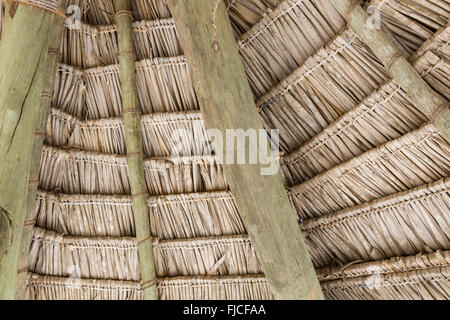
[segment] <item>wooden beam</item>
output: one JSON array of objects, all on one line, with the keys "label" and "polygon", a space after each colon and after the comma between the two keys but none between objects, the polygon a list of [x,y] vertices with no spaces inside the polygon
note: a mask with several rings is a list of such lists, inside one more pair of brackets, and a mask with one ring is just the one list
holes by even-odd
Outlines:
[{"label": "wooden beam", "polygon": [[408,61],[397,48],[396,44],[392,41],[390,37],[381,29],[374,28],[369,22],[369,16],[359,3],[359,1],[351,0],[329,0],[333,5],[348,22],[350,26],[370,48],[386,67],[392,77],[402,88],[420,110],[429,118],[436,128],[445,139],[450,143],[450,111],[448,101],[434,90],[425,82],[417,71]]},{"label": "wooden beam", "polygon": [[27,257],[26,246],[23,242],[24,226],[27,215],[29,185],[36,182],[30,180],[30,163],[35,160],[33,146],[36,127],[39,117],[43,116],[42,109],[45,88],[47,73],[57,73],[54,65],[50,66],[49,45],[53,43],[54,31],[63,27],[63,19],[52,12],[30,5],[9,1],[6,5],[6,16],[4,21],[2,39],[0,43],[0,197],[0,229],[8,231],[0,235],[0,299],[15,299],[21,256]]},{"label": "wooden beam", "polygon": [[[262,135],[264,143],[259,149],[268,148],[268,143],[261,119],[257,110],[238,50],[224,2],[220,0],[168,0],[184,50],[193,73],[194,82],[207,129],[218,129],[225,136],[228,129],[254,130]],[[261,175],[264,164],[260,162],[256,165],[248,164],[240,165],[224,164],[224,172],[237,203],[243,220],[276,299],[322,299],[323,295],[305,243],[299,228],[295,213],[291,205],[279,174],[271,175]],[[223,159],[227,158],[226,150],[216,149],[216,153]],[[229,144],[226,149],[232,149]]]},{"label": "wooden beam", "polygon": [[141,110],[139,106],[135,65],[136,57],[133,39],[131,4],[129,0],[114,0],[114,4],[116,12],[116,20],[118,32],[120,75],[124,122],[126,145],[128,156],[128,171],[133,201],[133,209],[139,258],[141,273],[141,281],[144,300],[157,300],[158,296],[152,239],[147,201],[148,194],[148,190],[145,179],[143,162],[144,162],[141,126]]},{"label": "wooden beam", "polygon": [[[26,217],[23,231],[21,249],[19,257],[18,280],[16,284],[16,299],[21,300],[25,299],[27,283],[28,283],[28,257],[32,240],[32,235],[36,220],[36,199],[40,169],[40,165],[47,124],[54,90],[55,80],[60,59],[60,50],[64,29],[64,18],[55,15],[55,25],[50,29],[49,39],[47,67],[45,70],[44,87],[41,100],[40,112],[37,119],[29,170],[29,185],[28,189]],[[61,6],[66,7],[67,1],[63,0]]]}]

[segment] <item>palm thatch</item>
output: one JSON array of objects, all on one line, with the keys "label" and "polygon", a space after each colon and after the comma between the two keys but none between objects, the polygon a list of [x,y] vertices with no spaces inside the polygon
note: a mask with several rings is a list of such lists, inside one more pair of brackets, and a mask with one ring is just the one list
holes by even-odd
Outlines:
[{"label": "palm thatch", "polygon": [[[267,129],[280,129],[283,173],[315,266],[328,299],[449,299],[448,285],[450,192],[450,146],[395,81],[390,79],[388,71],[327,0],[228,0],[227,4],[240,52],[259,111]],[[83,22],[80,29],[66,29],[42,157],[38,193],[34,215],[36,222],[30,255],[28,299],[141,299],[142,295],[127,166],[118,60],[118,47],[112,0],[70,0],[70,4],[80,5]],[[161,299],[273,299],[272,294],[257,259],[220,165],[215,158],[206,133],[189,68],[166,2],[158,0],[132,0],[134,41],[137,51],[136,69],[145,157],[144,167],[149,196],[147,200],[158,277],[158,289]],[[427,83],[445,97],[449,98],[449,4],[447,0],[373,1],[366,5],[379,6],[383,24],[393,35]]]},{"label": "palm thatch", "polygon": [[[159,295],[162,300],[269,300],[273,299],[268,282],[262,275],[255,276],[246,276],[234,277],[230,276],[226,277],[183,277],[160,279],[158,282],[158,287]],[[140,300],[142,296],[140,284],[136,282],[126,281],[98,280],[94,282],[85,279],[77,280],[31,274],[27,294],[27,299],[33,300]]]},{"label": "palm thatch", "polygon": [[[115,25],[102,25],[96,26],[88,25],[83,23],[79,29],[65,29],[62,53],[62,61],[72,66],[82,68],[89,68],[99,66],[105,66],[118,63],[118,48],[117,29]],[[134,40],[138,60],[151,59],[155,57],[168,57],[181,55],[182,51],[176,31],[174,23],[172,19],[164,19],[166,20],[140,21],[133,22]]]},{"label": "palm thatch", "polygon": [[[40,189],[49,191],[56,190],[63,193],[76,194],[131,195],[131,190],[129,185],[127,167],[127,158],[122,156],[72,150],[68,149],[64,150],[45,146],[42,155],[40,177]],[[213,191],[223,191],[228,189],[221,167],[213,156],[198,156],[194,157],[182,157],[148,158],[144,164],[145,176],[150,195],[160,195],[190,193]]]},{"label": "palm thatch", "polygon": [[441,249],[450,251],[450,226],[449,222],[450,204],[450,180],[446,178],[433,183],[357,206],[317,218],[308,220],[301,224],[315,266],[324,267],[337,262],[343,264],[351,263],[353,261],[370,261],[402,256],[412,255],[418,252],[429,252]]},{"label": "palm thatch", "polygon": [[406,191],[418,186],[436,181],[450,175],[450,145],[437,131],[433,125],[427,124],[422,127],[386,144],[374,149],[317,176],[291,189],[294,204],[301,219],[307,219],[320,216],[367,202],[399,192]]}]

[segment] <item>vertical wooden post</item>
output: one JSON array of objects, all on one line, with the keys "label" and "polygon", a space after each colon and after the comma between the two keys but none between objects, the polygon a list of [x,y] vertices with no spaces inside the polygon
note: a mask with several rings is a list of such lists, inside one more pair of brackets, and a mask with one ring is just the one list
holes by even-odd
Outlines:
[{"label": "vertical wooden post", "polygon": [[351,0],[329,0],[333,5],[348,22],[350,26],[370,48],[386,67],[394,80],[399,84],[416,105],[431,121],[443,137],[450,142],[450,111],[448,101],[432,89],[422,78],[417,71],[407,60],[397,48],[395,44],[386,34],[382,29],[373,28],[369,22],[369,17],[365,10],[360,6],[359,1]]},{"label": "vertical wooden post", "polygon": [[[41,114],[42,98],[46,98],[45,89],[46,75],[50,72],[56,73],[56,69],[49,70],[49,51],[50,39],[55,36],[53,28],[62,28],[64,20],[53,13],[34,6],[9,1],[6,5],[6,15],[3,27],[5,31],[0,42],[0,197],[0,273],[0,300],[7,299],[14,299],[16,295],[19,265],[23,249],[23,238],[24,226],[27,215],[29,184],[35,182],[30,180],[30,165],[33,155],[33,145],[37,122]],[[14,11],[9,9],[14,5],[18,5]]]},{"label": "vertical wooden post", "polygon": [[139,105],[136,78],[135,62],[136,58],[133,37],[131,5],[129,0],[114,0],[114,4],[116,12],[116,20],[118,31],[119,55],[120,67],[120,75],[125,133],[128,158],[128,171],[133,201],[133,209],[140,266],[141,270],[141,281],[143,292],[143,296],[145,300],[157,300],[158,296],[152,239],[150,226],[148,206],[147,204],[148,192],[144,174],[143,158],[143,147],[141,127],[141,111]]},{"label": "vertical wooden post", "polygon": [[[207,128],[220,130],[225,138],[228,129],[261,132],[265,136],[262,122],[258,114],[239,53],[224,3],[220,0],[169,0],[168,2],[192,72],[203,115]],[[278,299],[322,299],[323,295],[305,243],[299,228],[295,213],[290,203],[279,174],[261,176],[262,163],[255,165],[250,164],[240,165],[224,165],[225,175],[236,200],[241,215],[267,278],[271,285],[274,296]],[[217,153],[223,153],[223,159],[227,159],[226,150],[216,150]],[[269,144],[264,136],[264,146],[258,148],[264,149]]]}]

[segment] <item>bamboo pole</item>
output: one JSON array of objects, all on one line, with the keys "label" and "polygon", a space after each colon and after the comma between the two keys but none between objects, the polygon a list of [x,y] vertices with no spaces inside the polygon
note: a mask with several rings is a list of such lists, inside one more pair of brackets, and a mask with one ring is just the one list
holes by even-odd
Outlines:
[{"label": "bamboo pole", "polygon": [[360,6],[359,1],[347,0],[329,0],[333,5],[344,17],[348,22],[350,26],[370,48],[386,67],[393,78],[402,88],[415,104],[430,120],[442,136],[450,143],[450,111],[448,101],[432,89],[422,78],[417,71],[408,61],[397,48],[382,29],[377,29],[370,26],[369,17],[365,10]]},{"label": "bamboo pole", "polygon": [[[261,119],[258,114],[239,53],[224,3],[220,0],[169,0],[169,7],[174,18],[181,41],[193,74],[194,82],[207,129],[218,129],[225,138],[228,129],[254,130],[259,133],[265,145],[259,145],[261,149],[267,148],[268,143]],[[224,165],[224,172],[234,196],[244,223],[266,276],[271,285],[275,299],[322,299],[323,295],[305,243],[297,222],[295,213],[290,203],[279,174],[262,176],[260,171],[264,166],[261,162],[255,165],[251,164],[236,165],[230,164]],[[225,150],[215,150],[224,159],[229,156]],[[273,156],[269,157],[274,162]]]},{"label": "bamboo pole", "polygon": [[56,69],[49,70],[49,48],[55,29],[63,26],[62,18],[57,16],[52,12],[31,5],[14,2],[6,2],[6,16],[4,22],[4,33],[0,42],[0,198],[0,211],[2,218],[0,229],[5,230],[10,230],[11,235],[0,239],[0,289],[0,300],[15,298],[18,276],[19,262],[26,249],[23,245],[24,226],[27,215],[29,184],[34,183],[31,179],[30,165],[33,160],[33,144],[36,127],[38,120],[41,116],[42,98],[47,99],[45,92],[46,77],[49,72],[56,73]]},{"label": "bamboo pole", "polygon": [[131,5],[129,0],[114,0],[114,4],[116,12],[116,20],[118,32],[120,74],[123,108],[123,113],[126,143],[128,158],[128,171],[133,201],[133,210],[136,229],[136,234],[141,274],[141,282],[144,300],[157,300],[158,296],[152,239],[147,203],[148,191],[145,179],[143,161],[144,161],[142,136],[141,127],[141,117],[137,91],[135,61],[136,59],[133,37]]}]

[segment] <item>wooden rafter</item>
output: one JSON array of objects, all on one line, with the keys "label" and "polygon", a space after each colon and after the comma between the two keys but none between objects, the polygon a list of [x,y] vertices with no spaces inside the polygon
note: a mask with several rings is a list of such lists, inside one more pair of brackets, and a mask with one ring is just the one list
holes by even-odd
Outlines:
[{"label": "wooden rafter", "polygon": [[[182,44],[192,71],[196,90],[207,129],[219,129],[225,138],[227,129],[255,130],[265,136],[261,119],[258,114],[238,50],[224,3],[218,0],[170,0],[169,5],[180,35]],[[293,209],[290,203],[279,175],[261,175],[262,163],[255,165],[224,165],[225,175],[234,195],[242,217],[266,276],[271,285],[274,296],[279,299],[322,299],[322,293]],[[222,159],[226,158],[225,150],[216,150],[219,154],[224,153]]]}]

